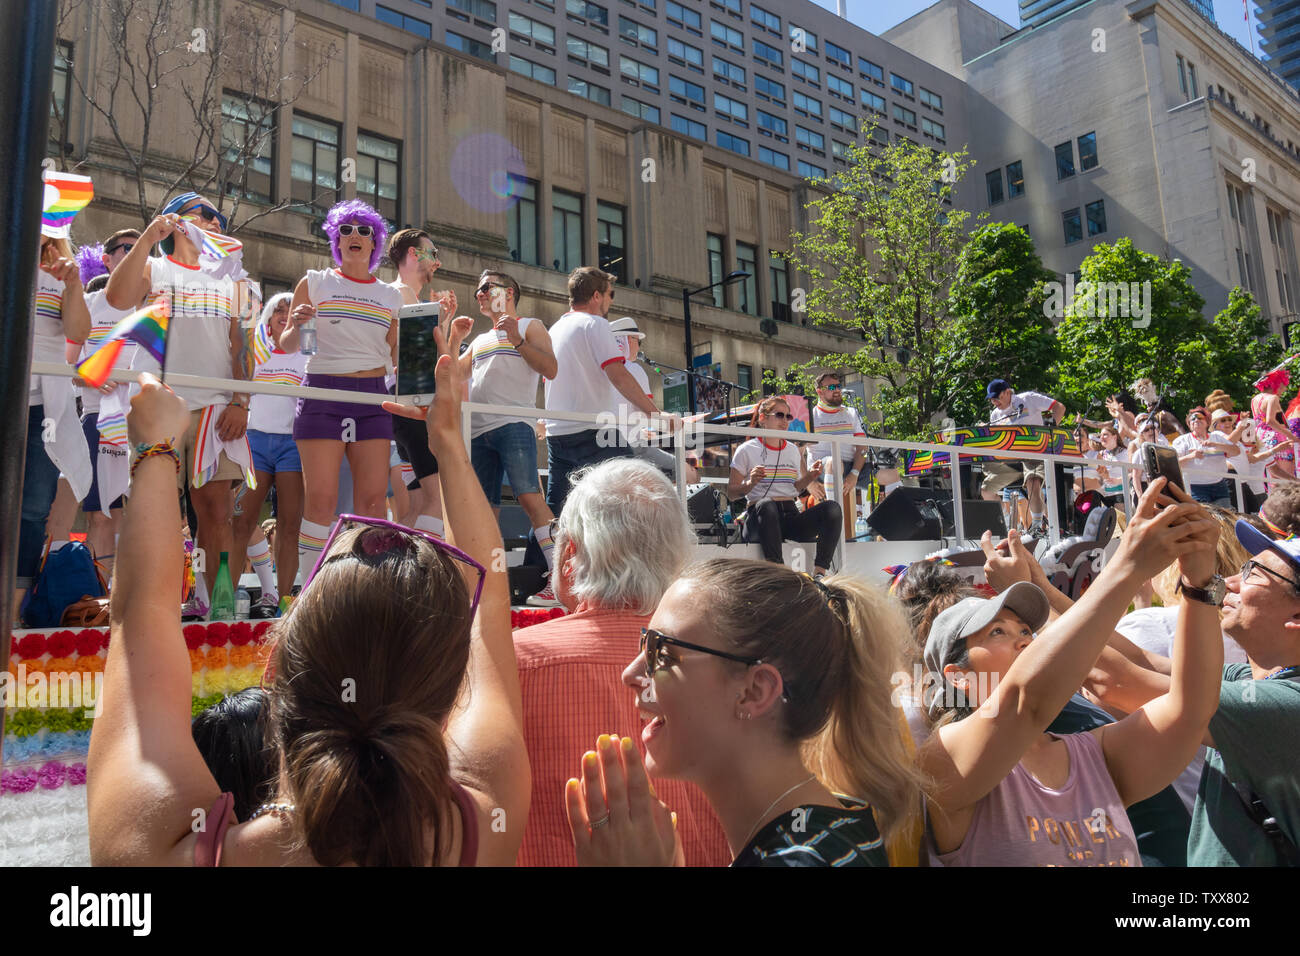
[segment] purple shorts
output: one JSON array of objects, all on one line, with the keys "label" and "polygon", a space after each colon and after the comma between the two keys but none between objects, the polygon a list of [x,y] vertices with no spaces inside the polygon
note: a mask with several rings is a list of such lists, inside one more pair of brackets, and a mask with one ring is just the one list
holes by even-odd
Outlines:
[{"label": "purple shorts", "polygon": [[[378,439],[388,442],[393,438],[392,416],[379,405],[354,404],[340,401],[313,399],[298,399],[292,433],[294,441],[321,439],[339,441],[362,441]],[[352,377],[308,374],[303,382],[306,387],[343,390],[387,396],[384,376],[358,378]]]}]

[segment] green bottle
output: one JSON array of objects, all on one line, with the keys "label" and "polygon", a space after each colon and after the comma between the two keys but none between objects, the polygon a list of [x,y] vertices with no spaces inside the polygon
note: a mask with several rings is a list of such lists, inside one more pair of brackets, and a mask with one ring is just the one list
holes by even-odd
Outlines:
[{"label": "green bottle", "polygon": [[235,605],[233,588],[230,580],[228,552],[221,552],[219,568],[211,589],[211,603],[210,620],[233,621],[235,617]]}]

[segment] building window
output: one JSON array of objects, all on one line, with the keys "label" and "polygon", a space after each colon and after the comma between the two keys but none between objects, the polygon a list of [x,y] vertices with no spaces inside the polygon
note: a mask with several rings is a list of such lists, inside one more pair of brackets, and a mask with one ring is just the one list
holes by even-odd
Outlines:
[{"label": "building window", "polygon": [[784,106],[786,101],[786,92],[783,84],[767,78],[757,73],[754,80],[755,94],[761,99],[770,101]]},{"label": "building window", "polygon": [[884,72],[881,66],[863,57],[859,57],[858,61],[859,71],[862,78],[871,80],[883,85],[884,77]]},{"label": "building window", "polygon": [[736,269],[748,273],[747,277],[736,284],[739,295],[739,300],[738,304],[740,311],[753,315],[758,315],[757,276],[757,248],[746,243],[736,242]]},{"label": "building window", "polygon": [[998,204],[1002,202],[1004,198],[1003,189],[1002,172],[999,168],[986,174],[986,183],[989,206]]},{"label": "building window", "polygon": [[1017,161],[1006,166],[1008,198],[1015,198],[1023,195],[1025,190],[1023,172],[1023,165],[1022,161]]},{"label": "building window", "polygon": [[488,21],[479,25],[495,24],[497,12],[496,4],[490,0],[447,0],[448,15],[466,22],[472,17],[480,21]]},{"label": "building window", "polygon": [[737,30],[715,20],[711,20],[710,32],[712,41],[718,45],[730,48],[740,53],[744,53],[743,35]]},{"label": "building window", "polygon": [[620,71],[623,81],[637,87],[656,93],[660,91],[658,69],[625,56],[620,56]]},{"label": "building window", "polygon": [[707,234],[707,245],[709,284],[713,286],[710,291],[715,306],[721,308],[725,306],[724,287],[720,284],[725,276],[724,238],[715,234]]},{"label": "building window", "polygon": [[1199,98],[1199,94],[1195,66],[1181,55],[1176,55],[1180,89],[1185,102]]},{"label": "building window", "polygon": [[919,97],[922,104],[938,112],[942,113],[942,96],[921,86]]},{"label": "building window", "polygon": [[444,33],[447,46],[488,62],[495,63],[496,57],[492,50],[491,45],[462,35],[449,30]]},{"label": "building window", "polygon": [[802,80],[816,87],[820,87],[820,71],[818,67],[807,64],[797,59],[792,58],[791,72],[793,76]]},{"label": "building window", "polygon": [[291,162],[291,198],[314,212],[323,215],[338,198],[339,152],[340,127],[336,124],[319,120],[295,113],[292,122]]},{"label": "building window", "polygon": [[609,63],[609,53],[606,48],[569,34],[566,39],[567,54],[570,61],[582,65],[586,65],[601,72],[608,73]]},{"label": "building window", "polygon": [[671,37],[667,39],[667,53],[670,61],[689,68],[699,73],[703,73],[703,50]]},{"label": "building window", "polygon": [[792,95],[794,110],[803,115],[822,119],[822,105],[821,101],[813,97],[808,96],[800,92],[796,91]]},{"label": "building window", "polygon": [[566,0],[566,12],[568,19],[578,22],[608,29],[608,12],[605,7],[583,0]]},{"label": "building window", "polygon": [[746,70],[716,55],[712,57],[712,67],[714,78],[722,83],[733,86],[742,91],[746,90]]},{"label": "building window", "polygon": [[512,11],[509,15],[509,26],[512,37],[544,51],[554,53],[555,37],[555,32],[553,27]]},{"label": "building window", "polygon": [[507,211],[507,239],[512,259],[526,264],[541,265],[539,221],[537,206],[538,186],[536,182],[512,175],[508,175],[509,192],[512,202]]},{"label": "building window", "polygon": [[231,166],[226,171],[225,193],[251,201],[268,204],[272,202],[275,159],[275,128],[273,106],[240,95],[226,92],[222,100],[222,160]]},{"label": "building window", "polygon": [[549,85],[556,86],[556,73],[554,69],[540,65],[516,56],[511,55],[509,59],[509,67],[511,71]]},{"label": "building window", "polygon": [[666,14],[669,24],[676,26],[698,36],[702,35],[702,26],[701,17],[699,13],[671,0],[667,0],[666,7]]},{"label": "building window", "polygon": [[359,0],[330,0],[330,2],[349,10],[356,12],[360,10]]},{"label": "building window", "polygon": [[1198,88],[1196,69],[1194,64],[1188,63],[1188,78],[1191,91],[1191,95],[1192,99],[1196,99],[1200,96]]},{"label": "building window", "polygon": [[825,179],[827,175],[825,168],[802,160],[798,160],[798,174],[804,178],[816,180]]},{"label": "building window", "polygon": [[757,123],[760,134],[771,136],[782,142],[788,142],[788,125],[785,119],[760,109],[756,111]]},{"label": "building window", "polygon": [[1064,241],[1066,245],[1079,241],[1083,238],[1080,211],[1077,207],[1063,212]]},{"label": "building window", "polygon": [[912,110],[908,109],[900,104],[894,103],[892,109],[893,115],[895,120],[908,126],[914,129],[916,122],[916,113]]},{"label": "building window", "polygon": [[594,102],[607,106],[611,106],[611,94],[609,89],[576,77],[568,76],[568,92],[586,98]]},{"label": "building window", "polygon": [[842,129],[856,133],[858,129],[856,116],[832,106],[829,109],[829,119],[832,124]]},{"label": "building window", "polygon": [[890,134],[887,130],[879,126],[872,126],[869,132],[869,146],[873,143],[887,146],[890,141]]},{"label": "building window", "polygon": [[738,137],[720,129],[715,131],[715,141],[717,146],[733,151],[741,155],[750,156],[750,144],[748,140]]},{"label": "building window", "polygon": [[671,114],[671,128],[676,132],[702,140],[707,141],[707,130],[705,125],[677,114]]},{"label": "building window", "polygon": [[886,114],[886,100],[882,97],[863,88],[860,92],[862,104],[869,109],[883,116]]},{"label": "building window", "polygon": [[619,35],[621,40],[654,52],[658,50],[657,31],[641,24],[626,17],[619,16]]},{"label": "building window", "polygon": [[802,38],[802,45],[806,51],[810,51],[814,53],[818,53],[818,36],[813,32],[801,27],[790,24],[790,39],[796,43]]},{"label": "building window", "polygon": [[1078,138],[1080,170],[1085,171],[1095,168],[1098,164],[1097,140],[1095,132],[1091,132]]},{"label": "building window", "polygon": [[832,139],[831,146],[831,154],[834,159],[844,164],[852,163],[854,146],[851,144]]},{"label": "building window", "polygon": [[599,268],[616,275],[618,283],[627,284],[627,269],[624,233],[625,210],[620,206],[598,200],[597,207],[597,248]]},{"label": "building window", "polygon": [[758,160],[788,172],[790,169],[790,161],[788,155],[760,145],[758,149]]},{"label": "building window", "polygon": [[825,52],[828,59],[839,63],[845,67],[851,69],[853,60],[850,51],[839,46],[828,40],[825,46]]},{"label": "building window", "polygon": [[[60,40],[56,45],[54,64],[51,100],[51,118],[63,129],[63,138],[67,140],[67,104],[70,98],[71,80],[72,44]],[[52,126],[50,135],[59,136],[58,128]]]},{"label": "building window", "polygon": [[624,94],[621,100],[622,110],[626,113],[640,118],[648,122],[656,124],[660,124],[661,113],[659,107],[642,102]]},{"label": "building window", "polygon": [[774,33],[779,37],[781,34],[781,22],[780,17],[773,14],[756,5],[751,4],[751,18],[754,23]]},{"label": "building window", "polygon": [[852,84],[838,76],[832,74],[828,74],[826,80],[827,89],[830,94],[838,97],[852,103],[854,99],[854,88]]},{"label": "building window", "polygon": [[376,3],[375,16],[378,20],[420,36],[426,39],[432,39],[432,27],[429,22],[410,16]]},{"label": "building window", "polygon": [[914,87],[911,81],[896,74],[891,72],[890,76],[892,89],[901,94],[908,96],[912,96],[914,92]]},{"label": "building window", "polygon": [[752,39],[753,56],[758,60],[765,61],[767,65],[779,69],[783,68],[783,55],[782,51],[757,39]]},{"label": "building window", "polygon": [[582,196],[557,189],[552,189],[552,228],[553,250],[558,263],[557,268],[563,272],[569,272],[583,264]]},{"label": "building window", "polygon": [[763,397],[777,394],[780,389],[774,382],[776,371],[774,368],[762,367],[763,379],[761,385]]},{"label": "building window", "polygon": [[941,143],[945,141],[945,129],[943,125],[924,116],[921,116],[921,129],[923,133],[934,138]]},{"label": "building window", "polygon": [[787,262],[773,251],[769,251],[769,273],[772,317],[782,321],[792,321],[792,317],[789,307],[789,286]]},{"label": "building window", "polygon": [[715,91],[713,96],[715,113],[718,117],[736,122],[744,126],[748,126],[748,109],[745,103],[730,98]]},{"label": "building window", "polygon": [[358,131],[357,140],[357,173],[356,189],[357,197],[367,202],[390,222],[401,222],[400,207],[400,181],[401,143],[383,137]]},{"label": "building window", "polygon": [[824,136],[820,133],[796,124],[795,131],[798,148],[815,152],[819,155],[824,155]]},{"label": "building window", "polygon": [[1104,234],[1107,230],[1104,201],[1100,200],[1085,205],[1088,233],[1089,237]]},{"label": "building window", "polygon": [[743,400],[749,393],[753,391],[753,366],[746,364],[738,363],[737,368],[737,385],[740,386],[740,398]]},{"label": "building window", "polygon": [[1067,142],[1055,146],[1055,152],[1058,181],[1075,176],[1075,171],[1073,155],[1073,143]]},{"label": "building window", "polygon": [[705,103],[704,88],[700,85],[670,74],[669,81],[670,99],[701,111],[706,109]]}]

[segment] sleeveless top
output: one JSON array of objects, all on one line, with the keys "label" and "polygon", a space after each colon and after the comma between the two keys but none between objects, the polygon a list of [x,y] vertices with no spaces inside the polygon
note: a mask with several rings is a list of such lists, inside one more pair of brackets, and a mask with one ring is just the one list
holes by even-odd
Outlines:
[{"label": "sleeveless top", "polygon": [[[1251,413],[1256,426],[1256,431],[1260,449],[1263,450],[1275,447],[1282,438],[1264,419],[1260,399],[1266,399],[1265,393],[1255,394],[1251,401]],[[1277,453],[1277,459],[1289,461],[1294,459],[1294,449],[1289,445]]]},{"label": "sleeveless top", "polygon": [[[195,867],[216,867],[220,865],[223,841],[228,828],[235,822],[233,793],[223,792],[208,812],[207,820],[215,822],[199,833],[194,852],[193,862]],[[451,780],[451,791],[461,813],[463,833],[462,848],[458,866],[471,867],[476,865],[478,846],[477,811],[470,794],[456,781]]]},{"label": "sleeveless top", "polygon": [[996,788],[977,802],[970,826],[960,847],[947,853],[937,853],[931,833],[926,835],[931,866],[1142,866],[1135,833],[1105,762],[1100,740],[1091,732],[1063,735],[1049,735],[1065,742],[1070,762],[1069,776],[1061,789],[1052,789],[1039,782],[1019,763]]},{"label": "sleeveless top", "polygon": [[306,371],[313,375],[339,375],[383,367],[387,370],[392,369],[392,352],[387,340],[390,327],[396,322],[403,303],[401,292],[372,276],[367,280],[352,279],[336,268],[325,270],[309,270],[306,275],[309,298],[315,307],[318,351],[310,357]]}]

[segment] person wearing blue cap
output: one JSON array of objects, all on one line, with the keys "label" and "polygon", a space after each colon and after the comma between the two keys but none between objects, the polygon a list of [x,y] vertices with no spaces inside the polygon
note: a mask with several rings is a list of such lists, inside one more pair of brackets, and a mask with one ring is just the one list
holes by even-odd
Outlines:
[{"label": "person wearing blue cap", "polygon": [[[1009,381],[1000,378],[989,381],[985,393],[992,406],[988,425],[1021,425],[1044,426],[1046,417],[1059,422],[1065,414],[1065,408],[1060,402],[1042,393],[1034,391],[1016,392]],[[1002,490],[1023,477],[1026,496],[1028,500],[1032,528],[1041,531],[1046,530],[1045,503],[1042,491],[1045,473],[1043,461],[1029,461],[1022,463],[999,461],[985,461],[983,465],[984,479],[980,489],[984,500],[998,500]]]},{"label": "person wearing blue cap", "polygon": [[[1236,537],[1252,556],[1235,576],[1214,579],[1203,589],[1180,583],[1183,594],[1222,605],[1221,629],[1247,652],[1248,663],[1223,666],[1217,709],[1203,741],[1208,749],[1193,810],[1187,857],[1189,866],[1300,866],[1300,712],[1300,540],[1290,535],[1276,540],[1242,519],[1235,526]],[[1106,707],[1132,711],[1166,691],[1172,682],[1173,661],[1149,652],[1136,652],[1112,636],[1111,645],[1096,664],[1088,685]]]}]

